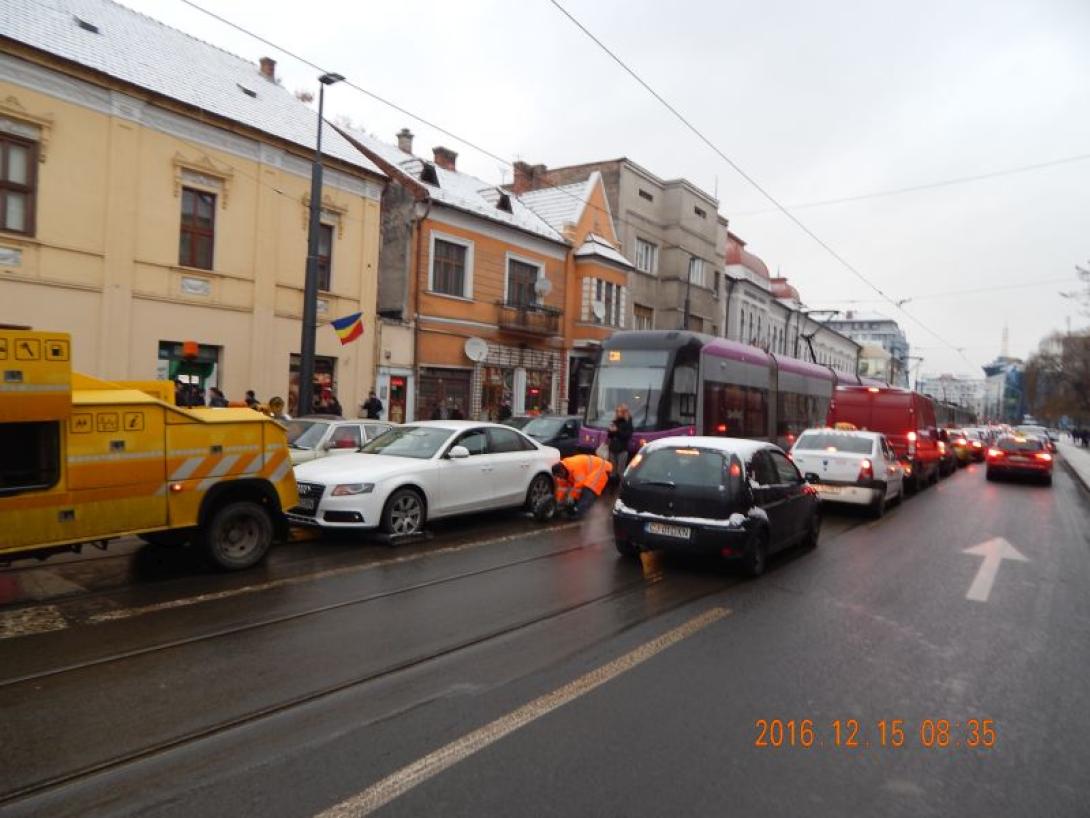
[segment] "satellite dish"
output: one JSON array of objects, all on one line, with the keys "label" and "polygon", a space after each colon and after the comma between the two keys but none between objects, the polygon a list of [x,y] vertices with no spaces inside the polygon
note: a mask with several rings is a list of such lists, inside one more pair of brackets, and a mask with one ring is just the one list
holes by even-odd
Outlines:
[{"label": "satellite dish", "polygon": [[486,359],[488,355],[488,343],[479,337],[471,337],[466,340],[464,346],[464,351],[467,358],[474,362],[480,362]]},{"label": "satellite dish", "polygon": [[552,289],[551,281],[548,278],[542,277],[536,280],[534,286],[534,290],[537,295],[543,297],[548,296]]},{"label": "satellite dish", "polygon": [[591,309],[594,316],[597,320],[602,321],[605,319],[606,313],[606,309],[605,304],[601,301],[597,300],[592,303]]}]

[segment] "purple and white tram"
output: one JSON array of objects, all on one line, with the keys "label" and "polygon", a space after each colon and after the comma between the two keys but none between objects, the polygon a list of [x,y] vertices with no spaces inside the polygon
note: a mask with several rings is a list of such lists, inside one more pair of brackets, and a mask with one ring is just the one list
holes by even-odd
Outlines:
[{"label": "purple and white tram", "polygon": [[605,442],[607,430],[618,404],[627,404],[633,417],[634,433],[630,446],[633,452],[651,440],[678,434],[740,437],[771,441],[787,449],[803,429],[823,425],[837,384],[860,384],[859,377],[839,375],[828,367],[770,353],[740,343],[686,331],[634,331],[616,333],[603,344],[588,404],[579,448],[592,451]]}]

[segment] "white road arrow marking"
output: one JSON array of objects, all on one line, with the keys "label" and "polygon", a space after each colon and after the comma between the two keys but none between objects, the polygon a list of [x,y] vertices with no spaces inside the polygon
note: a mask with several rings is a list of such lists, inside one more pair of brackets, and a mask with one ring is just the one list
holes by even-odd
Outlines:
[{"label": "white road arrow marking", "polygon": [[978,545],[964,550],[963,553],[985,557],[966,595],[966,599],[982,602],[987,602],[1001,562],[1005,559],[1017,561],[1028,562],[1028,558],[1016,549],[1012,544],[1002,537],[996,537]]}]

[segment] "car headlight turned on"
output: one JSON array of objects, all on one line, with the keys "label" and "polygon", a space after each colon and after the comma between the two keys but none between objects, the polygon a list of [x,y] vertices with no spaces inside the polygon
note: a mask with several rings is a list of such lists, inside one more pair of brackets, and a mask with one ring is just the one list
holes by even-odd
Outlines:
[{"label": "car headlight turned on", "polygon": [[371,493],[374,488],[374,483],[355,483],[353,484],[344,484],[336,485],[332,491],[330,496],[351,496]]}]

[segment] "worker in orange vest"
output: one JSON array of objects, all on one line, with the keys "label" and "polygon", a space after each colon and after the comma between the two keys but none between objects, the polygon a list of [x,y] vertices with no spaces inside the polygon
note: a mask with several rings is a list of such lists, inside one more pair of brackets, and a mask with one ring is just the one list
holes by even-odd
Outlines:
[{"label": "worker in orange vest", "polygon": [[555,484],[555,498],[557,506],[566,509],[571,517],[576,518],[583,517],[606,487],[613,467],[608,461],[595,455],[577,454],[563,459],[552,467]]}]

